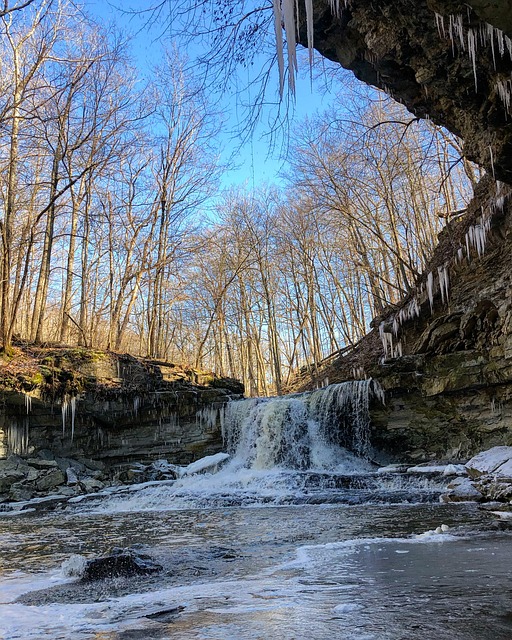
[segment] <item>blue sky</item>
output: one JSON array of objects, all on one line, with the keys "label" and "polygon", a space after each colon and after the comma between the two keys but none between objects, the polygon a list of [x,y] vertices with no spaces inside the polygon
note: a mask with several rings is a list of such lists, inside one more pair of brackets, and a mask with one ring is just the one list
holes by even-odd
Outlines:
[{"label": "blue sky", "polygon": [[[237,112],[235,96],[224,95],[221,103],[225,121],[225,125],[219,139],[219,146],[223,148],[222,161],[232,158],[233,168],[225,172],[221,186],[226,187],[239,185],[251,188],[267,183],[279,183],[279,172],[285,163],[282,154],[284,146],[283,138],[277,137],[273,150],[269,152],[269,135],[273,112],[271,108],[265,109],[262,114],[261,121],[252,134],[242,146],[233,134],[240,125],[240,117]],[[85,7],[93,16],[106,22],[113,22],[128,33],[135,34],[131,46],[138,67],[143,75],[153,63],[158,62],[159,51],[170,35],[160,24],[146,25],[144,18],[136,15],[131,17],[124,12],[129,9],[140,9],[148,7],[148,0],[84,0]],[[289,112],[291,126],[304,118],[329,105],[333,95],[320,88],[320,83],[315,80],[311,83],[306,54],[299,57],[299,76],[297,80],[296,97],[292,102]],[[276,97],[279,82],[276,69],[271,81],[275,86]],[[250,94],[243,96],[245,101],[250,100]],[[194,52],[187,51],[190,57]]]}]

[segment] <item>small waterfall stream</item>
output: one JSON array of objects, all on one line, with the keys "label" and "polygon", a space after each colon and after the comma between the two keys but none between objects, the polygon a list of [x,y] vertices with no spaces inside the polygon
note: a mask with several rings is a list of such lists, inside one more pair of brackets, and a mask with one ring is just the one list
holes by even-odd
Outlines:
[{"label": "small waterfall stream", "polygon": [[227,404],[221,417],[224,442],[227,450],[238,462],[249,468],[260,469],[270,469],[276,467],[298,470],[316,469],[331,470],[339,466],[352,453],[359,458],[368,459],[371,454],[369,402],[373,396],[383,400],[383,391],[373,379],[334,384],[316,391],[274,398],[257,398],[237,401]]}]

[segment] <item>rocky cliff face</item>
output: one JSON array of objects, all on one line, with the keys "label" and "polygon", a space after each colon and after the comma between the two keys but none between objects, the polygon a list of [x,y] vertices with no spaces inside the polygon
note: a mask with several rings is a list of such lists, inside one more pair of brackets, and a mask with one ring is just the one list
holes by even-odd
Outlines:
[{"label": "rocky cliff face", "polygon": [[[512,42],[512,12],[510,2],[485,2],[477,0],[468,3],[451,0],[358,0],[340,1],[340,15],[334,15],[329,0],[314,0],[314,46],[323,55],[350,70],[362,81],[384,89],[419,117],[428,117],[463,138],[465,154],[500,179],[512,183]],[[304,45],[307,40],[306,27],[303,23],[301,38]]]},{"label": "rocky cliff face", "polygon": [[220,426],[220,410],[229,399],[243,395],[243,386],[235,380],[219,378],[210,373],[187,371],[172,364],[143,360],[124,355],[75,349],[54,349],[39,353],[27,363],[27,357],[22,353],[3,369],[0,393],[0,458],[13,454],[33,457],[42,450],[49,450],[56,456],[102,460],[108,466],[132,461],[146,462],[165,457],[177,464],[186,464],[202,456],[219,451],[222,445]]},{"label": "rocky cliff face", "polygon": [[[377,378],[386,392],[386,406],[375,403],[372,408],[372,442],[384,459],[428,460],[434,458],[466,459],[481,450],[495,445],[512,445],[512,189],[502,184],[498,185],[489,177],[483,180],[465,216],[450,223],[440,235],[439,244],[429,267],[407,299],[374,320],[374,328],[353,351],[337,358],[320,371],[319,381],[326,376],[331,383],[362,376]],[[307,388],[311,383],[304,382],[300,388]]]},{"label": "rocky cliff face", "polygon": [[[372,408],[373,442],[382,455],[397,459],[465,458],[486,447],[512,443],[512,219],[509,186],[512,182],[512,6],[510,2],[439,0],[349,0],[340,3],[340,12],[334,15],[329,0],[314,0],[314,46],[319,52],[350,70],[364,82],[384,89],[419,117],[428,117],[463,138],[466,156],[486,168],[488,175],[479,186],[466,215],[451,222],[440,236],[440,244],[428,268],[409,297],[374,321],[374,328],[353,351],[324,365],[315,384],[325,378],[332,382],[363,376],[375,376],[386,390],[387,405]],[[306,44],[306,26],[302,15],[301,41]],[[312,383],[304,382],[296,386],[306,388]]]}]

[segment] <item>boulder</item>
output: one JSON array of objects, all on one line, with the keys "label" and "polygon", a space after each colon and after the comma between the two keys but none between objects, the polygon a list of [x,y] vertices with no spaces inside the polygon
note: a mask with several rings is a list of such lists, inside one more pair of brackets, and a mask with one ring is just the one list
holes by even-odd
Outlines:
[{"label": "boulder", "polygon": [[14,470],[9,471],[5,470],[0,473],[0,493],[4,493],[8,492],[13,484],[18,482],[25,478],[25,476],[22,472]]},{"label": "boulder", "polygon": [[90,477],[81,478],[80,483],[81,486],[86,493],[93,493],[102,489],[105,487],[104,483],[94,478]]},{"label": "boulder", "polygon": [[476,488],[486,500],[495,501],[508,501],[512,500],[512,478],[502,478],[498,476],[488,475],[482,477],[474,483]]},{"label": "boulder", "polygon": [[46,491],[54,488],[60,485],[65,483],[66,479],[63,472],[57,467],[57,468],[51,470],[38,477],[35,483],[36,487],[38,491]]},{"label": "boulder", "polygon": [[16,502],[27,501],[33,498],[36,494],[35,488],[31,485],[25,482],[17,482],[12,484],[9,491],[9,499]]},{"label": "boulder", "polygon": [[93,581],[102,579],[124,577],[130,577],[138,575],[147,575],[163,570],[162,566],[154,561],[151,557],[140,553],[132,549],[126,549],[114,548],[110,554],[106,556],[88,561],[85,566],[82,577],[82,581]]},{"label": "boulder", "polygon": [[493,474],[506,477],[512,477],[512,447],[508,446],[497,446],[479,453],[466,463],[466,468],[471,478],[478,478],[485,474]]},{"label": "boulder", "polygon": [[468,477],[464,476],[465,477],[458,477],[449,483],[447,487],[448,491],[441,496],[441,501],[445,503],[450,502],[482,501],[482,493],[477,490],[474,485]]}]

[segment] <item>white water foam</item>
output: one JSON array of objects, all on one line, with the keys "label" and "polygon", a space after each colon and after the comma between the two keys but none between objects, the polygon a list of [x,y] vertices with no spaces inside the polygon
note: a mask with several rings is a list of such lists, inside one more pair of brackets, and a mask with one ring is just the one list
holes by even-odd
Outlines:
[{"label": "white water foam", "polygon": [[[215,458],[226,463],[215,473],[185,474],[175,482],[163,485],[159,483],[119,495],[111,495],[92,505],[84,504],[85,509],[102,512],[116,511],[182,509],[234,504],[289,503],[301,496],[307,479],[305,473],[345,475],[358,475],[370,472],[374,469],[367,459],[371,451],[369,405],[372,396],[382,397],[380,388],[372,379],[332,385],[313,392],[275,398],[260,398],[237,401],[228,404],[222,414],[223,437],[229,454],[218,454]],[[187,467],[192,471],[213,470],[199,462]]]}]

